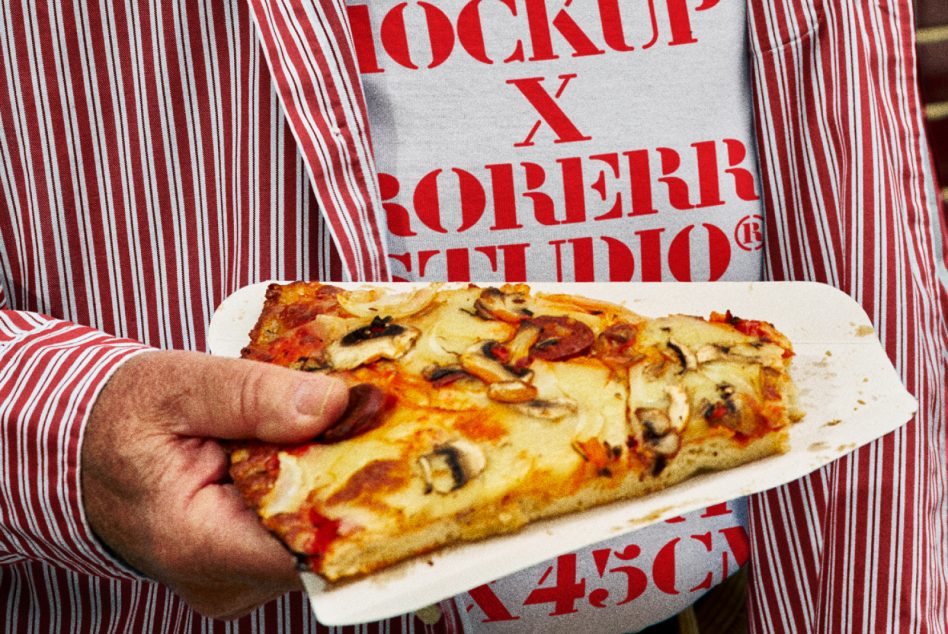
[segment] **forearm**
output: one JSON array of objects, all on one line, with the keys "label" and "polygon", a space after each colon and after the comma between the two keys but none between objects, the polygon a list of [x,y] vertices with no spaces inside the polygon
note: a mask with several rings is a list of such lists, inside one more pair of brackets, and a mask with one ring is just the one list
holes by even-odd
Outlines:
[{"label": "forearm", "polygon": [[32,313],[0,310],[0,457],[4,477],[0,478],[0,564],[33,558],[88,574],[127,577],[131,575],[99,545],[88,525],[83,509],[79,467],[80,449],[86,421],[93,402],[106,381],[125,359],[147,348],[139,343],[114,337],[92,329]]}]

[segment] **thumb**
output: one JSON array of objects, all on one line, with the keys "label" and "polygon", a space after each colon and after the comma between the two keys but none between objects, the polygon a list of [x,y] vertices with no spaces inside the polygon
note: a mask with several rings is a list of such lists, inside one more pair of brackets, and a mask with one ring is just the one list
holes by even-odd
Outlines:
[{"label": "thumb", "polygon": [[187,392],[187,398],[175,398],[179,411],[175,430],[178,434],[232,439],[255,438],[270,442],[297,442],[309,439],[320,433],[342,415],[348,403],[348,389],[340,379],[324,375],[311,374],[254,361],[218,358],[199,354],[189,369],[192,386]]}]

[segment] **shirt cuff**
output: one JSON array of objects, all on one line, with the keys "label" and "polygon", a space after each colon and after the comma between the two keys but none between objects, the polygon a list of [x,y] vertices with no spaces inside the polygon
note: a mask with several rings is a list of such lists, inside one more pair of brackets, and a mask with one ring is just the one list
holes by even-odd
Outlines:
[{"label": "shirt cuff", "polygon": [[0,457],[6,477],[0,480],[0,559],[7,561],[32,559],[85,574],[138,581],[145,578],[113,555],[95,536],[85,515],[81,486],[80,459],[83,435],[94,401],[108,380],[125,360],[150,349],[139,342],[118,338],[87,327],[27,312],[0,311]]}]

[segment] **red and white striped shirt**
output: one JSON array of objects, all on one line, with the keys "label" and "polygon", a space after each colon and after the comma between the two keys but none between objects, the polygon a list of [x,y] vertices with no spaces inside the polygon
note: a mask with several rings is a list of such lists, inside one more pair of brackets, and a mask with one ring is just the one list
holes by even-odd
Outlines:
[{"label": "red and white striped shirt", "polygon": [[[135,577],[98,546],[83,515],[78,467],[80,443],[88,410],[112,369],[144,346],[203,350],[209,316],[224,296],[248,283],[267,278],[384,279],[388,273],[384,230],[357,66],[341,0],[46,2],[11,0],[0,6],[0,304],[0,490],[0,609],[7,631],[321,630],[299,594],[289,595],[230,625],[200,619],[164,587]],[[943,245],[944,217],[937,214],[916,93],[911,4],[890,0],[774,0],[748,3],[758,148],[766,213],[766,273],[770,279],[818,280],[840,287],[864,305],[907,387],[919,399],[919,415],[905,427],[798,482],[753,498],[751,519],[751,617],[753,632],[852,631],[948,632],[948,435],[946,431],[948,314]],[[396,631],[425,628],[420,621],[407,617],[366,629]],[[445,601],[437,631],[459,628],[455,604]]]}]

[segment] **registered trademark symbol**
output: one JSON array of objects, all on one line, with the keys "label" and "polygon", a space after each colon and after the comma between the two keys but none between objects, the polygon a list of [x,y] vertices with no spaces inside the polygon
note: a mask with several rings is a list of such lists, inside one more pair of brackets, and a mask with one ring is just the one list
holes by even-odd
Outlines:
[{"label": "registered trademark symbol", "polygon": [[757,214],[744,216],[738,223],[734,231],[734,238],[739,247],[747,251],[753,251],[760,250],[763,245],[763,217]]}]

